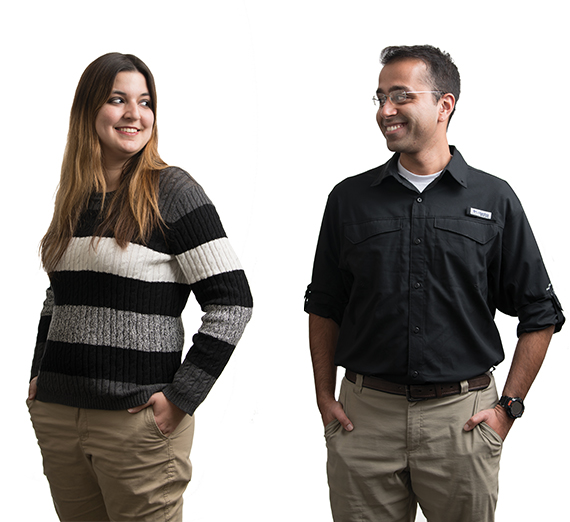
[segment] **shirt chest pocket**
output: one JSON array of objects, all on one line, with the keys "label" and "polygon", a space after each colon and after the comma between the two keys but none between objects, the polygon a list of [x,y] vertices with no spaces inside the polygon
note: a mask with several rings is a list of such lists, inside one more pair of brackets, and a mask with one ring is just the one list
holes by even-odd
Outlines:
[{"label": "shirt chest pocket", "polygon": [[448,259],[453,258],[460,260],[463,265],[475,268],[481,268],[487,265],[494,254],[498,243],[494,240],[498,237],[500,230],[499,226],[493,223],[484,223],[472,220],[437,218],[434,222],[435,249],[434,254],[436,259],[443,255]]},{"label": "shirt chest pocket", "polygon": [[340,260],[341,268],[352,271],[381,266],[379,263],[391,263],[396,261],[402,252],[402,223],[400,219],[383,219],[358,224],[344,225],[343,238]]}]

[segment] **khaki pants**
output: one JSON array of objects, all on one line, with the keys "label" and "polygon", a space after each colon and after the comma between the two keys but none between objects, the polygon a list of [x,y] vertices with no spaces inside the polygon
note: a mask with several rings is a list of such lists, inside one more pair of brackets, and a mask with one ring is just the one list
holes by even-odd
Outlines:
[{"label": "khaki pants", "polygon": [[493,407],[498,402],[494,379],[486,390],[467,392],[449,397],[409,403],[406,398],[361,387],[362,379],[359,375],[356,384],[343,380],[339,399],[354,426],[353,432],[347,432],[335,420],[324,429],[328,451],[327,467],[333,516],[335,522],[414,522],[418,503],[429,522],[493,522],[498,492],[498,477],[502,440],[489,426],[483,423],[470,432],[462,431],[466,421],[476,412]]},{"label": "khaki pants", "polygon": [[124,411],[110,411],[74,408],[35,400],[27,403],[43,458],[44,472],[48,479],[56,511],[61,521],[182,521],[182,495],[191,477],[191,466],[189,458],[194,428],[194,417],[187,416],[169,437],[162,435],[155,422],[151,406],[134,415]]}]

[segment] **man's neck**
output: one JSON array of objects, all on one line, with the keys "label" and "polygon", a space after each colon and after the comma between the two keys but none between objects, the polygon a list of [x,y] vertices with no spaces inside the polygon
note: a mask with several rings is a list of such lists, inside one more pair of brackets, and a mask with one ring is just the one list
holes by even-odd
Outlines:
[{"label": "man's neck", "polygon": [[427,175],[442,171],[449,162],[452,156],[450,152],[447,141],[441,146],[417,153],[412,154],[402,153],[400,156],[400,161],[403,167],[414,174],[419,175]]}]

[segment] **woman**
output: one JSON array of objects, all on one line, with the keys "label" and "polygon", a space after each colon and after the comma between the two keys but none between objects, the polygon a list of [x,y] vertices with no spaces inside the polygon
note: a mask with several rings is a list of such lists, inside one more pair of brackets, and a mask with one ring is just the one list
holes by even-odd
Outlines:
[{"label": "woman", "polygon": [[[215,209],[199,185],[185,171],[165,165],[157,152],[156,97],[154,78],[144,63],[135,56],[110,52],[89,65],[80,79],[71,111],[69,132],[52,222],[41,244],[41,260],[51,280],[40,321],[31,375],[28,403],[56,510],[61,520],[182,520],[182,495],[192,474],[189,456],[193,433],[193,414],[224,368],[251,315],[252,300],[246,277],[228,242]],[[182,365],[183,331],[180,315],[192,290],[205,313],[201,326]]]}]

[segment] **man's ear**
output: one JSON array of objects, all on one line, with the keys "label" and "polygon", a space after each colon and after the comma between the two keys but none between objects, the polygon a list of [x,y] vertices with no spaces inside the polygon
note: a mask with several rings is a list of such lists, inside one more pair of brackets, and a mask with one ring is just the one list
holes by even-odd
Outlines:
[{"label": "man's ear", "polygon": [[448,121],[450,117],[453,112],[455,105],[455,99],[454,95],[450,93],[445,93],[440,99],[438,103],[439,109],[438,121],[443,122]]}]

